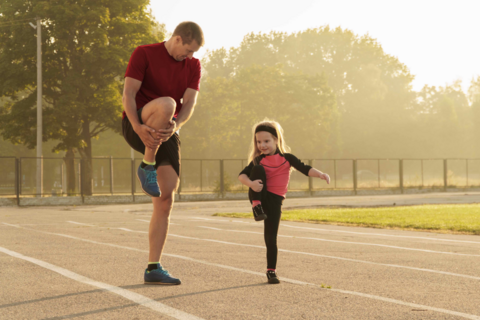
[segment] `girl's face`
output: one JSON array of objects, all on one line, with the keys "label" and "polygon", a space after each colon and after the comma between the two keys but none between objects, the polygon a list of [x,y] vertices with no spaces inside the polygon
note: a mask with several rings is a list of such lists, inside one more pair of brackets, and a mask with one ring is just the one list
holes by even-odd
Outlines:
[{"label": "girl's face", "polygon": [[277,138],[274,137],[271,133],[263,131],[261,131],[255,134],[256,140],[256,145],[262,154],[268,155],[272,155],[275,154],[277,147]]}]

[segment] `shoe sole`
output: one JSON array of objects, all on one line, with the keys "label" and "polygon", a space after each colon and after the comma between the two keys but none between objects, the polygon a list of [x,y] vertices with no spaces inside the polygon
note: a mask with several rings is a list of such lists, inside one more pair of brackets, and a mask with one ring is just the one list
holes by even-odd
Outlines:
[{"label": "shoe sole", "polygon": [[153,282],[144,282],[145,285],[179,285],[182,283],[169,283]]},{"label": "shoe sole", "polygon": [[255,221],[262,221],[268,218],[267,217],[265,214],[264,216],[256,217],[254,217]]},{"label": "shoe sole", "polygon": [[153,196],[146,192],[143,188],[142,183],[138,176],[138,173],[136,176],[138,181],[139,181],[141,188],[141,189],[144,194],[153,198],[154,197],[160,197],[161,195],[161,191],[159,196]]},{"label": "shoe sole", "polygon": [[280,280],[276,279],[278,280],[270,280],[269,278],[268,283],[271,284],[279,284],[280,282]]}]

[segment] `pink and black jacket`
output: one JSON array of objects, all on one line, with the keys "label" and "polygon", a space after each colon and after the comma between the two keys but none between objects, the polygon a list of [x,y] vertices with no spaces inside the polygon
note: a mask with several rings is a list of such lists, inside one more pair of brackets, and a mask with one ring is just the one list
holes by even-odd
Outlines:
[{"label": "pink and black jacket", "polygon": [[274,155],[269,156],[263,155],[258,156],[254,161],[250,162],[248,166],[243,169],[240,174],[246,174],[249,178],[255,162],[256,163],[264,167],[266,175],[266,180],[267,191],[285,198],[287,192],[287,188],[290,178],[290,169],[292,167],[307,176],[312,167],[304,163],[292,154],[288,153],[283,154],[277,151]]}]

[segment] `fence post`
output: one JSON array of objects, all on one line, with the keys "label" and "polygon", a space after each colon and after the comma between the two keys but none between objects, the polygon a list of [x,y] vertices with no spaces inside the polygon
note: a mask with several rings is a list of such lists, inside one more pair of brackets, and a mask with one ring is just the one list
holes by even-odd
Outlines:
[{"label": "fence post", "polygon": [[[309,176],[308,178],[309,186],[309,190],[310,196],[313,196],[313,178]],[[311,158],[309,161],[309,165],[313,168],[313,161]]]},{"label": "fence post", "polygon": [[424,186],[424,170],[423,159],[421,159],[421,173],[422,185],[422,189]]},{"label": "fence post", "polygon": [[399,182],[400,188],[402,195],[404,192],[404,184],[403,167],[403,159],[400,159],[399,162]]},{"label": "fence post", "polygon": [[357,160],[353,160],[353,182],[354,190],[354,194],[357,195]]},{"label": "fence post", "polygon": [[377,166],[378,172],[377,170],[378,184],[378,188],[382,187],[381,186],[380,170],[380,159],[377,159]]},{"label": "fence post", "polygon": [[18,193],[21,194],[22,194],[23,177],[22,176],[22,157],[21,157],[19,158],[18,159],[18,173],[20,176],[20,184],[18,189],[19,189]]},{"label": "fence post", "polygon": [[66,190],[65,167],[65,160],[64,160],[61,165],[61,183],[62,193],[61,191],[62,197],[65,193],[66,195]]},{"label": "fence post", "polygon": [[468,159],[466,159],[466,186],[468,189],[469,183],[468,174],[469,176],[468,167]]},{"label": "fence post", "polygon": [[113,182],[114,182],[113,162],[113,158],[114,157],[110,156],[110,192],[112,196],[114,192]]},{"label": "fence post", "polygon": [[20,195],[20,182],[19,163],[19,159],[17,158],[15,158],[15,190],[17,202],[17,206],[20,206]]},{"label": "fence post", "polygon": [[334,158],[334,186],[335,190],[337,188],[337,184],[336,173],[337,172],[336,167],[336,161]]},{"label": "fence post", "polygon": [[447,191],[448,179],[448,174],[447,159],[444,159],[444,191]]},{"label": "fence post", "polygon": [[131,160],[131,187],[132,199],[134,203],[135,201],[135,191],[136,187],[135,182],[135,160],[133,157]]},{"label": "fence post", "polygon": [[203,160],[200,160],[200,192],[204,191],[203,190]]},{"label": "fence post", "polygon": [[220,192],[222,197],[224,197],[225,188],[224,181],[224,160],[220,160]]},{"label": "fence post", "polygon": [[82,200],[82,204],[84,204],[84,173],[83,175],[84,167],[84,160],[82,159],[80,159],[79,168],[79,181],[80,193]]}]

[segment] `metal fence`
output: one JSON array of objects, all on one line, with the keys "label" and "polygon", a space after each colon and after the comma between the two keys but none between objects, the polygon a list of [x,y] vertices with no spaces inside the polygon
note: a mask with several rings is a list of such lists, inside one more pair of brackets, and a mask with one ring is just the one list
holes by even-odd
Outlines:
[{"label": "metal fence", "polygon": [[[329,173],[332,180],[330,185],[319,179],[307,178],[297,171],[292,172],[288,191],[346,190],[379,189],[394,189],[421,188],[439,189],[480,187],[480,159],[318,159],[310,160],[302,160],[319,170]],[[73,160],[74,185],[71,180],[69,185],[74,187],[67,190],[66,164],[64,158],[43,158],[42,191],[37,193],[36,168],[36,158],[0,157],[0,196],[9,197],[40,196],[56,196],[83,195],[86,183],[84,176],[84,161],[77,158]],[[238,173],[247,165],[247,161],[238,159],[183,159],[179,193],[209,193],[246,192],[247,188],[237,180]],[[135,172],[142,159],[95,157],[92,161],[92,169],[91,190],[93,195],[142,194]]]}]

